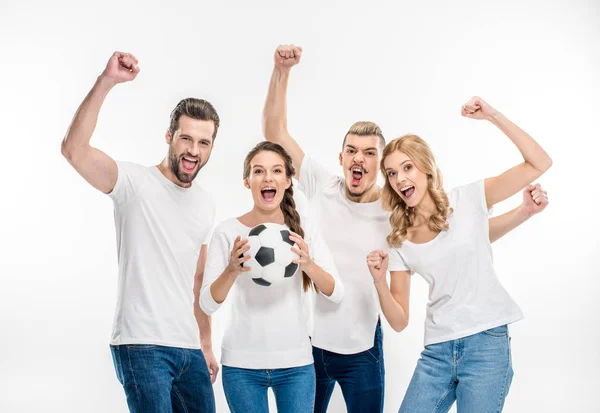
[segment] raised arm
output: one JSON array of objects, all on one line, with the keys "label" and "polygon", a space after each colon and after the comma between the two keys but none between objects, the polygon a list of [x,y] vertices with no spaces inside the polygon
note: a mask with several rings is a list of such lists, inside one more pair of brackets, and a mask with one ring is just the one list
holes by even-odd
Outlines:
[{"label": "raised arm", "polygon": [[544,150],[534,139],[479,97],[474,97],[462,107],[462,115],[469,118],[488,120],[506,134],[519,150],[523,158],[524,162],[506,171],[500,175],[485,180],[485,194],[488,208],[499,202],[504,200],[521,190],[538,178],[552,166],[552,160]]},{"label": "raised arm", "polygon": [[395,331],[399,332],[403,330],[407,327],[409,319],[410,276],[410,271],[390,271],[390,285],[387,284],[386,273],[388,266],[389,254],[385,251],[377,250],[370,253],[367,257],[367,263],[375,284],[383,314],[390,325]]},{"label": "raised arm", "polygon": [[95,129],[101,107],[109,91],[117,84],[133,80],[139,72],[138,61],[133,55],[127,53],[115,52],[108,62],[106,67],[78,109],[62,143],[62,154],[85,180],[97,189],[107,194],[111,192],[116,184],[118,172],[116,162],[106,154],[90,145],[90,140]]},{"label": "raised arm", "polygon": [[547,192],[542,188],[540,184],[530,185],[523,190],[523,203],[516,208],[504,214],[489,220],[489,237],[491,244],[526,221],[533,216],[543,211],[548,204]]},{"label": "raised arm", "polygon": [[300,167],[304,158],[304,153],[298,144],[289,133],[287,125],[287,87],[291,68],[300,62],[302,52],[302,48],[292,45],[281,45],[276,50],[274,56],[274,67],[270,82],[262,119],[263,133],[267,141],[276,143],[282,146],[291,156],[296,173],[294,178],[299,179]]}]

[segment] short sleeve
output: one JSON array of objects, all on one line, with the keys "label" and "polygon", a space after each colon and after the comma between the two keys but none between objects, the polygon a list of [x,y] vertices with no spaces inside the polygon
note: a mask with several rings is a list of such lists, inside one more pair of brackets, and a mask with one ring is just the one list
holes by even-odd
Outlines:
[{"label": "short sleeve", "polygon": [[309,251],[312,259],[318,266],[334,278],[334,289],[331,295],[327,296],[321,293],[325,298],[337,304],[341,302],[344,296],[344,287],[339,275],[332,255],[325,241],[317,227],[309,225],[304,225],[309,235],[306,239],[309,246]]},{"label": "short sleeve", "polygon": [[407,271],[411,270],[406,263],[400,252],[398,248],[393,248],[388,251],[388,271]]},{"label": "short sleeve", "polygon": [[229,262],[230,248],[229,241],[225,233],[217,228],[214,233],[210,241],[207,261],[204,272],[204,279],[200,294],[200,306],[203,312],[209,315],[215,312],[221,307],[222,303],[217,303],[214,299],[211,293],[210,288],[213,282],[223,273]]},{"label": "short sleeve", "polygon": [[149,172],[148,167],[129,162],[116,161],[118,170],[117,181],[114,188],[108,195],[113,200],[116,205],[123,205],[135,196],[141,189],[147,180]]},{"label": "short sleeve", "polygon": [[332,173],[323,165],[310,157],[305,155],[300,167],[299,184],[299,188],[305,195],[308,200],[311,201],[313,197],[329,183],[336,178],[336,175]]},{"label": "short sleeve", "polygon": [[492,211],[492,207],[488,209],[485,193],[485,178],[477,181],[454,189],[450,194],[451,205],[454,204],[456,208],[472,211],[483,215],[487,217],[491,215]]}]

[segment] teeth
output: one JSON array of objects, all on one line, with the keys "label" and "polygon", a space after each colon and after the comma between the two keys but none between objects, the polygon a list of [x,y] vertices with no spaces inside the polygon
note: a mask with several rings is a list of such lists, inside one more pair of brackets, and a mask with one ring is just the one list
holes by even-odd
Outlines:
[{"label": "teeth", "polygon": [[196,160],[192,160],[188,158],[184,157],[185,160],[189,162],[194,162],[194,163],[198,161]]},{"label": "teeth", "polygon": [[362,169],[358,168],[354,168],[353,170],[352,168],[352,172],[361,172],[362,174]]},{"label": "teeth", "polygon": [[402,192],[407,190],[408,189],[412,188],[414,186],[410,185],[408,186],[403,187],[399,190],[401,191],[402,191]]}]

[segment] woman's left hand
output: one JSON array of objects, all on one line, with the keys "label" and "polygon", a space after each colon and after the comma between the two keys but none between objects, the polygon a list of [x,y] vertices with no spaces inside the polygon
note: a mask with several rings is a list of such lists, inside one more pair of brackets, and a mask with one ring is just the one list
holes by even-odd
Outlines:
[{"label": "woman's left hand", "polygon": [[299,256],[299,259],[292,261],[299,265],[301,270],[308,273],[308,269],[312,266],[313,262],[309,254],[309,249],[308,245],[303,238],[296,233],[290,231],[290,238],[297,246],[297,248],[292,246],[291,251],[295,253]]},{"label": "woman's left hand", "polygon": [[470,99],[467,103],[463,104],[461,108],[461,112],[462,116],[469,118],[481,120],[484,119],[489,119],[498,113],[498,111],[489,105],[489,104],[479,97],[475,96]]}]

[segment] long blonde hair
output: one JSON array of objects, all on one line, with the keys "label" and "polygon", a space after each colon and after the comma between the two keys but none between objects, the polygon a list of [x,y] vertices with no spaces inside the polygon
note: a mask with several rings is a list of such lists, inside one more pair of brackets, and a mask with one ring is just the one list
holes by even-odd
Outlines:
[{"label": "long blonde hair", "polygon": [[408,229],[414,224],[415,214],[414,208],[409,208],[389,183],[389,179],[385,171],[384,163],[387,157],[397,150],[406,154],[419,170],[428,176],[428,191],[434,203],[436,210],[429,218],[427,224],[432,231],[442,231],[448,229],[447,217],[452,213],[447,195],[443,189],[443,180],[441,172],[436,164],[435,158],[428,144],[417,135],[406,135],[389,142],[384,149],[380,165],[380,169],[384,177],[385,183],[382,192],[382,202],[384,210],[391,211],[390,220],[392,231],[387,238],[388,246],[393,247],[401,247],[403,242],[407,237]]}]

